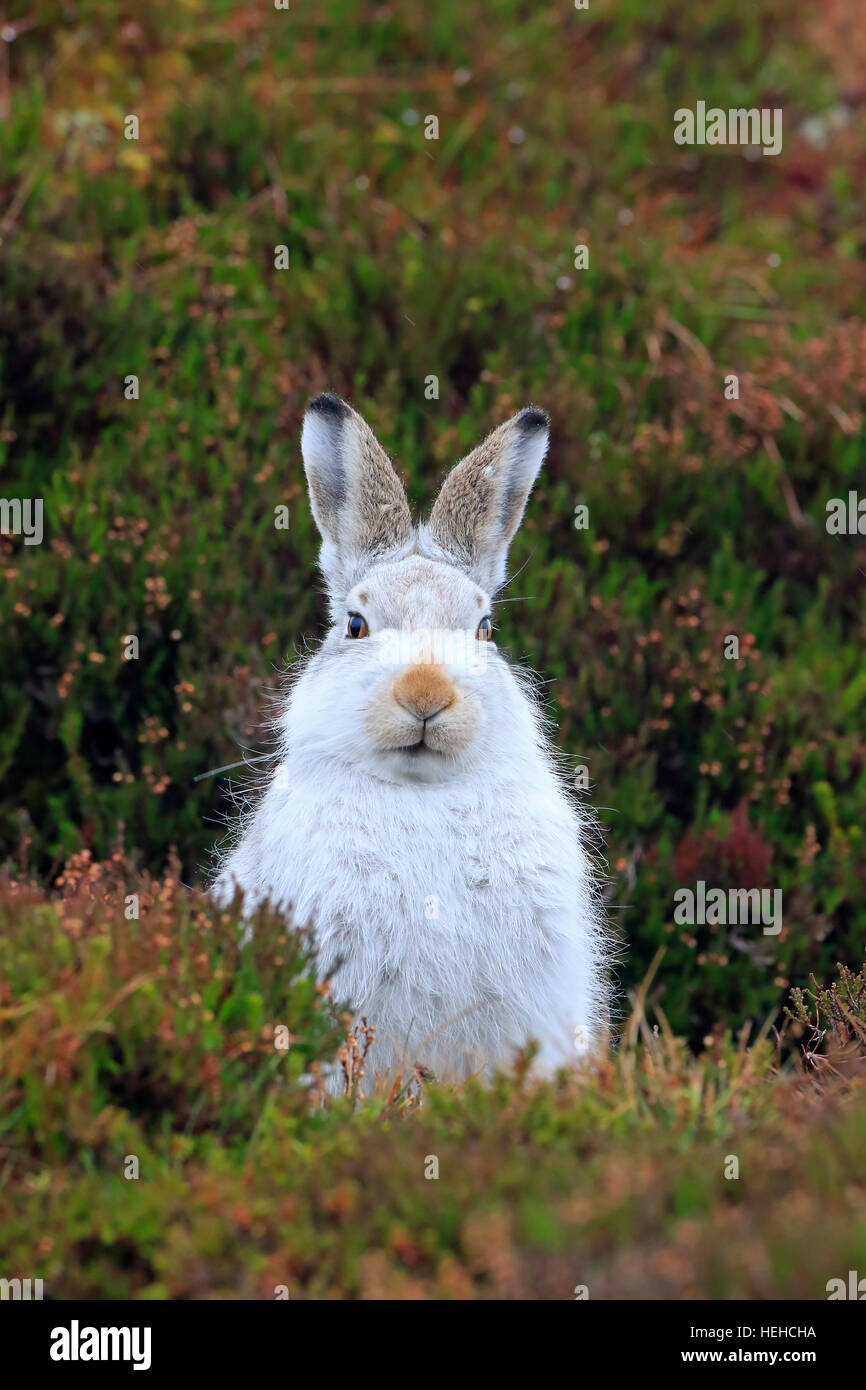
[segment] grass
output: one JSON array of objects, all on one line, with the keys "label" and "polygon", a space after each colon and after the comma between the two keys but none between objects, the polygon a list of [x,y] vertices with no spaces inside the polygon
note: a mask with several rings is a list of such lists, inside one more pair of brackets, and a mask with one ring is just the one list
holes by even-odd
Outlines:
[{"label": "grass", "polygon": [[[866,1262],[862,1205],[866,1134],[863,1106],[866,972],[797,1002],[805,1018],[830,1030],[801,1069],[780,1064],[780,1043],[771,1037],[719,1037],[697,1057],[646,1009],[646,988],[638,993],[620,1045],[586,1069],[543,1084],[530,1079],[527,1057],[488,1089],[474,1081],[457,1090],[414,1075],[383,1087],[363,1103],[354,1100],[364,1048],[341,1047],[345,1097],[322,1103],[321,1072],[343,1042],[339,1010],[310,976],[307,938],[266,913],[258,919],[253,943],[239,950],[237,919],[169,876],[139,880],[120,856],[99,865],[83,854],[65,869],[56,894],[10,878],[0,886],[0,1173],[0,1218],[7,1268],[44,1280],[46,1297],[100,1299],[289,1298],[572,1298],[583,1285],[591,1298],[826,1298],[826,1282]],[[127,917],[136,893],[141,917]]]},{"label": "grass", "polygon": [[[793,11],[779,0],[717,0],[710,13],[678,0],[532,7],[517,0],[405,8],[335,0],[280,12],[259,3],[154,0],[146,7],[81,0],[60,25],[48,0],[33,0],[0,64],[0,491],[44,500],[45,543],[1,535],[0,852],[26,897],[18,906],[35,933],[67,864],[125,862],[129,874],[200,884],[231,807],[231,776],[201,777],[263,747],[266,691],[325,618],[297,440],[307,397],[333,388],[364,412],[422,507],[447,467],[498,421],[532,399],[552,415],[552,450],[512,554],[515,584],[498,612],[501,641],[545,675],[560,746],[588,775],[606,829],[612,909],[624,940],[620,990],[635,994],[660,954],[644,1008],[684,1044],[638,1034],[598,1078],[536,1094],[514,1078],[491,1097],[445,1094],[396,1121],[393,1108],[307,1112],[267,1121],[263,1073],[246,1099],[241,1039],[256,1036],[242,1009],[230,1039],[186,1000],[189,1073],[170,1043],[147,1061],[146,994],[126,1043],[91,970],[98,1032],[121,1092],[147,1066],[153,1114],[186,1116],[147,1184],[105,1174],[134,1115],[121,1094],[114,1147],[83,1142],[102,1094],[92,1069],[60,1098],[41,1072],[45,1112],[11,1109],[11,1142],[34,1145],[15,1182],[42,1182],[61,1231],[89,1230],[81,1277],[94,1290],[242,1293],[267,1286],[287,1235],[265,1221],[260,1271],[237,1270],[229,1247],[188,1285],[167,1248],[229,1238],[211,1213],[244,1187],[254,1227],[292,1168],[292,1288],[359,1293],[405,1279],[408,1289],[491,1291],[458,1231],[470,1217],[457,1154],[470,1153],[468,1184],[483,1174],[516,1288],[557,1265],[543,1234],[564,1221],[608,1292],[627,1288],[630,1241],[686,1262],[669,1287],[793,1293],[816,1274],[791,1263],[827,1208],[826,1263],[854,1269],[863,1234],[846,1206],[864,1136],[849,1097],[807,1096],[773,1065],[755,1127],[722,1098],[719,1138],[700,1137],[671,1102],[657,1118],[627,1076],[670,1067],[672,1092],[716,1091],[718,1066],[759,1070],[757,1054],[724,1040],[782,1025],[791,989],[861,966],[866,935],[863,536],[827,533],[827,501],[861,487],[866,379],[863,45],[857,0]],[[785,147],[778,158],[673,144],[673,111],[697,102],[782,109]],[[716,886],[781,888],[785,926],[776,938],[673,923],[674,892],[703,878]],[[224,1050],[238,1135],[256,1133],[256,1180],[221,1128],[212,1154],[188,1151],[207,1064]],[[607,1235],[563,1215],[596,1106],[604,1115],[597,1160],[633,1216],[610,1206]],[[322,1214],[335,1191],[356,1191],[358,1164],[403,1174],[389,1201],[350,1237]],[[484,1165],[513,1116],[540,1116],[522,1201],[517,1156],[493,1179]],[[771,1165],[709,1192],[695,1176],[736,1133]],[[153,1238],[124,1271],[105,1254],[89,1204]],[[239,984],[275,1019],[295,966],[269,980],[264,964]],[[713,1251],[712,1221],[744,1219],[746,1258]],[[436,1135],[452,1176],[418,1187],[418,1155]],[[687,1221],[705,1222],[706,1255],[676,1245],[679,1180]],[[636,1139],[661,1143],[652,1173],[664,1197],[643,1199]],[[781,1201],[799,1182],[811,1214],[784,1236]],[[831,1200],[821,1174],[819,1139],[832,1138],[842,1193]],[[48,1142],[69,1108],[78,1118],[65,1155]],[[295,999],[310,1038],[305,1067],[330,1046]],[[387,1245],[404,1225],[421,1251],[414,1264]],[[25,961],[14,998],[47,999]],[[810,1025],[787,1020],[782,1050],[808,1045]],[[15,1250],[25,1256],[32,1227],[19,1215]],[[92,1167],[72,1177],[64,1165],[80,1151]],[[589,268],[574,268],[576,245],[589,246]],[[419,1213],[440,1202],[428,1237]]]}]

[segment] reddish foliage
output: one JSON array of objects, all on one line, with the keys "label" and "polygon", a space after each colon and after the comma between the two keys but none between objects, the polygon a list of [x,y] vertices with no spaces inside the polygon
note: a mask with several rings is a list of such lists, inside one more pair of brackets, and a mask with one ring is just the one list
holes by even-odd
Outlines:
[{"label": "reddish foliage", "polygon": [[773,849],[762,838],[761,830],[750,827],[747,820],[746,802],[742,801],[733,813],[727,834],[721,834],[712,828],[700,831],[689,830],[676,849],[674,857],[674,871],[677,882],[690,882],[700,878],[711,879],[716,885],[747,888],[765,885],[768,881]]}]

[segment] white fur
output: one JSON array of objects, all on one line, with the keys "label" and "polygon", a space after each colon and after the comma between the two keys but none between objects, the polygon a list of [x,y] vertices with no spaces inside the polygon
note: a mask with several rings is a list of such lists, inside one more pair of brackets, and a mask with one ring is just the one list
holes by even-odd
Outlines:
[{"label": "white fur", "polygon": [[[490,611],[490,599],[470,577],[437,558],[422,555],[423,532],[414,555],[372,564],[347,597],[346,607],[367,617],[371,635],[352,641],[338,622],[296,678],[279,729],[278,766],[258,806],[246,821],[213,889],[224,902],[240,887],[248,912],[265,898],[315,927],[319,977],[332,976],[332,995],[377,1028],[366,1077],[419,1063],[449,1081],[509,1063],[518,1047],[535,1038],[542,1068],[549,1071],[592,1046],[607,1018],[605,933],[581,816],[560,782],[529,679],[511,668],[492,642],[473,645],[478,619]],[[387,703],[394,675],[416,660],[430,633],[439,636],[434,657],[459,694],[453,709],[438,715],[444,752],[402,752],[387,720],[380,726],[369,712]]]}]

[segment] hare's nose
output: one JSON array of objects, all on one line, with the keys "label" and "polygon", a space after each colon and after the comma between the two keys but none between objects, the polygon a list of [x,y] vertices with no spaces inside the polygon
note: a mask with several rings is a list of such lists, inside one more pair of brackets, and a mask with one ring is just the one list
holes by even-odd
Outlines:
[{"label": "hare's nose", "polygon": [[393,688],[393,697],[398,704],[419,719],[427,721],[454,703],[457,693],[453,684],[442,668],[432,664],[420,664],[412,667],[397,679]]}]

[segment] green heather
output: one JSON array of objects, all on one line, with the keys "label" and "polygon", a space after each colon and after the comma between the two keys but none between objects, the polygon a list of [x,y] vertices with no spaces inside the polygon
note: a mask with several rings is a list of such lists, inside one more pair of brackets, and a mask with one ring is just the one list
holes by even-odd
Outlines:
[{"label": "green heather", "polygon": [[[271,1298],[280,1284],[294,1297],[569,1298],[584,1283],[593,1297],[825,1297],[826,1280],[866,1266],[863,958],[866,944],[866,535],[828,533],[827,501],[866,491],[866,199],[864,173],[866,37],[859,0],[816,6],[782,0],[616,0],[418,4],[249,0],[84,0],[63,6],[31,0],[0,70],[0,494],[44,500],[44,543],[0,536],[0,861],[0,1274],[44,1277],[47,1297]],[[322,1101],[316,1075],[342,1044],[341,1004],[311,982],[308,938],[264,917],[252,945],[197,892],[233,810],[238,775],[201,776],[269,748],[267,722],[281,674],[321,629],[325,613],[298,443],[305,401],[328,388],[352,401],[388,448],[418,508],[428,505],[444,472],[491,427],[531,401],[551,414],[552,449],[511,554],[514,580],[497,612],[498,640],[539,673],[568,765],[586,767],[606,846],[610,911],[622,938],[615,1045],[587,1072],[537,1086],[522,1063],[488,1090],[411,1077],[368,1102]],[[674,111],[697,104],[783,110],[781,155],[674,143]],[[702,879],[715,886],[782,889],[784,928],[675,925],[673,893]],[[349,1093],[360,1061],[344,1051]]]}]

